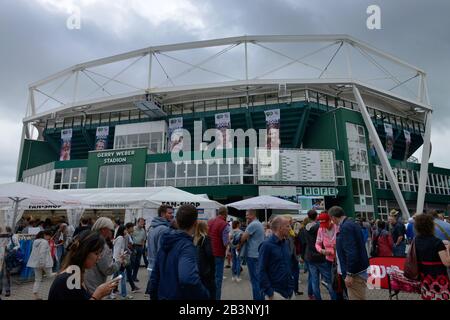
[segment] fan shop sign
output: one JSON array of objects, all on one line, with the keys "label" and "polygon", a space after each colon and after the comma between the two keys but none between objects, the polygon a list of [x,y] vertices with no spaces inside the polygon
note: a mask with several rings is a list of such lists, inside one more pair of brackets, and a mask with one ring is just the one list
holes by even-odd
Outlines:
[{"label": "fan shop sign", "polygon": [[195,206],[197,209],[200,205],[200,202],[183,202],[169,201],[167,202],[162,202],[162,205],[168,205],[177,208],[181,206],[182,205],[189,204]]},{"label": "fan shop sign", "polygon": [[97,153],[97,158],[99,159],[103,159],[102,164],[116,164],[127,163],[129,157],[131,157],[135,156],[135,150],[124,150],[120,151],[113,151],[101,152]]}]

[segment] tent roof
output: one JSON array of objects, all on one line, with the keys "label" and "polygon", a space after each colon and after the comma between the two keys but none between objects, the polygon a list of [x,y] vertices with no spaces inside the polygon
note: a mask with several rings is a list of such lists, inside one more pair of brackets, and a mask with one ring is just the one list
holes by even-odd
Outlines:
[{"label": "tent roof", "polygon": [[88,204],[92,207],[140,207],[155,208],[159,207],[163,202],[176,207],[186,203],[193,203],[197,207],[207,209],[216,209],[221,205],[216,202],[188,192],[172,187],[141,187],[139,188],[109,188],[87,189],[81,189],[61,190],[60,193],[65,194],[69,194],[83,202]]},{"label": "tent roof", "polygon": [[259,196],[228,204],[227,206],[235,208],[239,210],[252,209],[275,209],[296,210],[300,210],[300,205],[296,203],[271,196],[263,195],[264,196]]}]

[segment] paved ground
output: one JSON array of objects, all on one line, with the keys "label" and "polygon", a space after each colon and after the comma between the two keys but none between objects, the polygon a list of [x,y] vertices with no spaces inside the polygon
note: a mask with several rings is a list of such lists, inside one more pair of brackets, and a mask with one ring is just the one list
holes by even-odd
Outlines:
[{"label": "paved ground", "polygon": [[[252,299],[251,287],[247,270],[244,265],[244,270],[242,274],[242,281],[238,283],[231,281],[231,269],[226,268],[224,274],[226,277],[223,282],[222,299],[229,300],[247,300]],[[20,283],[14,278],[12,288],[12,293],[11,297],[5,297],[2,294],[1,298],[5,300],[33,300],[32,290],[33,282]],[[140,281],[136,284],[142,289],[142,292],[133,294],[135,300],[146,300],[149,298],[144,295],[145,288],[148,277],[146,268],[141,268],[138,277]],[[389,297],[388,290],[368,290],[368,298],[372,300],[388,300]],[[296,300],[308,300],[305,283],[307,279],[307,274],[300,273],[300,289],[305,294],[295,297]],[[45,279],[42,284],[40,290],[40,294],[43,299],[47,298],[48,293],[51,283],[51,279]],[[407,294],[399,293],[399,300],[414,300],[421,298],[417,295]],[[326,289],[322,286],[321,291],[323,299],[328,300],[329,296]]]}]

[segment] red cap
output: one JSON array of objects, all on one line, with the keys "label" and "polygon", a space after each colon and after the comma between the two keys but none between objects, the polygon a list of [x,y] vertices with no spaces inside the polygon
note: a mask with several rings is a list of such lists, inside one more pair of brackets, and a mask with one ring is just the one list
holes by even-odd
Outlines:
[{"label": "red cap", "polygon": [[331,219],[328,213],[327,212],[324,212],[320,213],[317,219],[320,223],[321,228],[322,227],[326,227]]}]

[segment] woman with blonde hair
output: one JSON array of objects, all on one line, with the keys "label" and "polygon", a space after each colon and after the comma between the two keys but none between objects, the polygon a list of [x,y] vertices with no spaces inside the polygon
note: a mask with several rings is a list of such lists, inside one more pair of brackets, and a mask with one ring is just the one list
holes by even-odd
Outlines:
[{"label": "woman with blonde hair", "polygon": [[215,272],[215,259],[212,252],[211,240],[208,235],[208,224],[204,221],[198,221],[195,230],[193,241],[194,244],[197,248],[198,258],[199,272],[201,280],[204,286],[208,289],[210,298],[211,300],[215,300],[216,295]]}]

